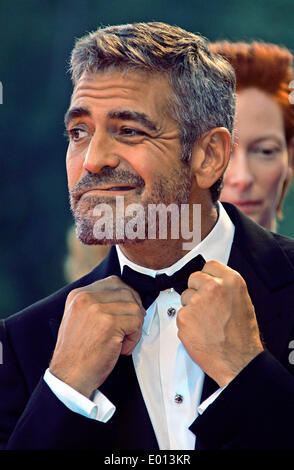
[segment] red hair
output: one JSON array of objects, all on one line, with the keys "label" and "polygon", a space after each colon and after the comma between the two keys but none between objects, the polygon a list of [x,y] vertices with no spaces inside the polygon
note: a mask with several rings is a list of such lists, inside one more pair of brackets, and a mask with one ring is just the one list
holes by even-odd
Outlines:
[{"label": "red hair", "polygon": [[210,44],[210,50],[214,53],[219,54],[229,61],[236,73],[237,91],[245,88],[254,87],[271,94],[281,107],[284,116],[285,136],[288,143],[294,135],[294,105],[290,104],[289,97],[291,90],[289,87],[290,82],[294,79],[294,73],[292,65],[293,56],[287,48],[272,44],[260,42],[253,42],[249,44],[244,42],[240,42],[232,43],[228,41],[221,41]]}]

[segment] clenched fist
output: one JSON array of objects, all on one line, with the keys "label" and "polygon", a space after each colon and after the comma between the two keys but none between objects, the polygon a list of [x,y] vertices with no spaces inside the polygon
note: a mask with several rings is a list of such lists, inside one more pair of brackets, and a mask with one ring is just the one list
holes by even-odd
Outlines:
[{"label": "clenched fist", "polygon": [[142,305],[140,297],[136,291],[127,285],[118,276],[111,276],[105,279],[95,282],[87,286],[72,290],[67,298],[63,317],[59,331],[56,345],[50,365],[50,372],[85,396],[90,397],[93,391],[101,385],[112,371],[121,353],[129,356],[140,339],[144,317],[146,313]]},{"label": "clenched fist", "polygon": [[226,385],[257,355],[263,350],[253,306],[244,280],[239,273],[216,261],[209,261],[204,266],[202,270],[191,275],[188,281],[188,289],[182,293],[181,300],[183,306],[178,312],[177,319],[178,335],[193,360],[212,378],[222,387]]}]

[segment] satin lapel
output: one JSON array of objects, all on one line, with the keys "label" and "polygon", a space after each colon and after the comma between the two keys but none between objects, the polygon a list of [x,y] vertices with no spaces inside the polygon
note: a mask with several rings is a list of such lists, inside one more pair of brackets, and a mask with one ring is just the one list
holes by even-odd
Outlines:
[{"label": "satin lapel", "polygon": [[119,276],[121,275],[119,262],[118,259],[116,248],[115,246],[112,246],[109,253],[106,258],[102,261],[102,263],[95,268],[90,274],[91,278],[93,278],[93,281],[105,278],[111,275],[115,275]]},{"label": "satin lapel", "polygon": [[[274,291],[290,284],[294,282],[294,269],[288,258],[277,242],[272,233],[269,232],[253,222],[234,206],[227,203],[223,203],[224,206],[235,226],[235,235],[229,260],[228,265],[237,270],[251,266],[251,272],[254,271],[257,278],[267,287],[269,291]],[[249,276],[244,272],[248,279],[249,281]]]}]

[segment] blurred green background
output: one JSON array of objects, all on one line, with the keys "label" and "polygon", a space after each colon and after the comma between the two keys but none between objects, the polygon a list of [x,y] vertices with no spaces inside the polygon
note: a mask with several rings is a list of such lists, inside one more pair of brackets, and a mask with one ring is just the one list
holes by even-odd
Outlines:
[{"label": "blurred green background", "polygon": [[[63,135],[63,117],[69,102],[71,90],[70,78],[67,72],[68,58],[76,38],[94,29],[99,25],[116,24],[129,22],[158,20],[178,25],[194,32],[199,32],[211,40],[225,39],[238,40],[259,39],[284,45],[294,51],[294,0],[228,0],[224,1],[212,0],[110,0],[16,1],[0,0],[0,80],[3,85],[3,102],[0,106],[0,143],[1,147],[0,170],[0,217],[1,223],[0,238],[0,317],[8,316],[65,285],[63,266],[66,253],[66,233],[72,222],[69,210],[65,166],[66,141]],[[294,220],[293,216],[294,190],[293,185],[286,200],[283,220],[278,229],[280,233],[294,237]]]}]

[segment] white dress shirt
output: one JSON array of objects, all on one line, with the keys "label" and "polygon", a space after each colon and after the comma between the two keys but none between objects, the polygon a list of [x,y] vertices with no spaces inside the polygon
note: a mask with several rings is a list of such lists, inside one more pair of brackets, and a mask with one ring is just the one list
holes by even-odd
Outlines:
[{"label": "white dress shirt", "polygon": [[[132,355],[135,369],[142,394],[161,450],[187,450],[195,448],[195,436],[188,428],[197,417],[198,413],[202,413],[217,397],[223,389],[218,390],[200,405],[200,401],[203,385],[204,373],[201,369],[191,358],[177,336],[176,315],[181,306],[180,296],[173,288],[161,292],[157,298],[147,310],[144,321],[141,339],[135,348]],[[158,274],[172,275],[200,253],[206,261],[215,260],[227,265],[234,236],[234,225],[222,206],[219,202],[219,215],[217,223],[207,237],[203,240],[187,254],[171,266],[160,270],[153,270],[138,265],[130,261],[117,246],[117,252],[121,270],[127,265],[134,270],[154,277]],[[43,378],[50,388],[63,403],[73,411],[94,419],[105,422],[109,420],[115,411],[115,406],[100,391],[96,390],[90,400],[73,389],[55,377],[47,370]]]}]

